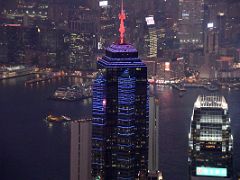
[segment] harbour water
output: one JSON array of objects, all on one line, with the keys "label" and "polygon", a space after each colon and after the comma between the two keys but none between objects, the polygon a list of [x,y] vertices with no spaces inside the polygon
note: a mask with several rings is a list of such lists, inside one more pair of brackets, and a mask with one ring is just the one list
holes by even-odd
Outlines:
[{"label": "harbour water", "polygon": [[[0,180],[69,180],[69,170],[70,144],[69,127],[58,124],[50,127],[42,120],[50,113],[69,116],[75,119],[86,117],[91,117],[91,99],[87,99],[77,102],[52,101],[48,99],[57,87],[64,85],[71,85],[82,80],[76,78],[57,80],[32,86],[25,86],[24,83],[27,77],[20,77],[22,78],[4,80],[0,81]],[[187,153],[188,147],[188,134],[190,123],[190,119],[192,112],[193,104],[199,94],[212,94],[202,89],[193,89],[189,90],[180,98],[178,91],[169,87],[159,87],[157,90],[160,100],[160,130],[159,128],[160,140],[159,144],[160,152],[160,166],[166,180],[188,180],[188,174]],[[232,121],[232,130],[234,137],[234,168],[235,172],[240,171],[240,91],[231,91],[225,90],[216,93],[225,95],[228,102]]]}]

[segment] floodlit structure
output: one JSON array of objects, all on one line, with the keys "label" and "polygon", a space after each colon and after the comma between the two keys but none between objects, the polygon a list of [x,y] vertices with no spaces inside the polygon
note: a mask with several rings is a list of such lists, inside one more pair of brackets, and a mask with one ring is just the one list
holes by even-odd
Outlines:
[{"label": "floodlit structure", "polygon": [[228,104],[223,96],[199,96],[194,104],[193,113],[191,120],[191,124],[189,136],[189,164],[190,176],[191,180],[208,180],[231,179],[232,175],[232,154],[233,138],[231,133],[230,120],[228,110]]},{"label": "floodlit structure", "polygon": [[124,38],[125,29],[124,25],[124,21],[126,17],[123,8],[122,9],[119,18],[121,22],[119,30],[120,32],[120,43],[112,45],[106,49],[106,55],[97,62],[99,72],[95,80],[93,87],[93,105],[92,110],[93,114],[92,131],[92,174],[95,179],[124,180],[124,179],[135,180],[136,178],[146,176],[148,163],[148,91],[147,70],[146,66],[138,57],[138,51],[131,45],[125,43]]}]

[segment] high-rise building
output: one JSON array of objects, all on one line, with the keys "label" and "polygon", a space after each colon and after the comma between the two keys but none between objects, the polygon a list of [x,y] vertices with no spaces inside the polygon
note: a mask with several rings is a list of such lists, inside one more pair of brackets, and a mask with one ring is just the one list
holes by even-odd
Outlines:
[{"label": "high-rise building", "polygon": [[99,52],[103,52],[103,50],[116,40],[117,33],[113,35],[113,31],[117,30],[117,27],[115,21],[116,21],[116,17],[114,9],[115,8],[111,2],[112,1],[99,1],[98,10],[99,19],[98,20],[98,48]]},{"label": "high-rise building", "polygon": [[203,48],[203,28],[204,8],[204,0],[179,0],[179,31],[178,35],[180,40],[180,44],[183,49],[189,48],[189,47],[194,49],[197,48]]},{"label": "high-rise building", "polygon": [[196,101],[194,105],[189,136],[189,160],[190,180],[217,180],[226,179],[230,180],[232,177],[232,154],[233,138],[231,133],[230,120],[228,110],[228,105],[224,97],[220,96],[199,96]]},{"label": "high-rise building", "polygon": [[208,25],[209,27],[205,30],[204,39],[204,54],[210,54],[214,53],[216,54],[218,53],[219,45],[219,33],[216,28],[214,28],[212,23],[209,23]]},{"label": "high-rise building", "polygon": [[82,70],[92,70],[94,65],[95,61],[94,62],[95,57],[93,53],[91,53],[95,51],[96,37],[94,34],[88,33],[80,33],[78,34],[74,33],[64,34],[64,42],[66,46],[65,50],[67,58],[66,57],[67,63],[69,68],[73,69]]},{"label": "high-rise building", "polygon": [[155,97],[156,85],[154,85],[153,90],[153,96],[150,96],[149,101],[149,147],[148,160],[149,158],[148,165],[148,174],[147,179],[150,180],[161,180],[163,179],[162,172],[159,171],[159,101],[158,97]]},{"label": "high-rise building", "polygon": [[155,23],[154,16],[151,15],[145,18],[147,25],[148,32],[145,37],[145,47],[146,45],[145,50],[147,51],[146,54],[147,57],[155,58],[157,57],[158,47],[158,38],[157,29]]},{"label": "high-rise building", "polygon": [[93,177],[108,180],[122,180],[124,179],[133,180],[146,174],[148,163],[148,91],[147,70],[146,66],[138,57],[138,52],[132,45],[124,43],[124,34],[125,30],[124,25],[125,13],[122,11],[118,18],[121,20],[120,30],[120,43],[112,45],[106,49],[106,55],[100,59],[97,64],[99,71],[93,86],[93,96],[92,149],[92,169]]},{"label": "high-rise building", "polygon": [[152,95],[149,99],[149,155],[148,170],[151,171],[155,171],[159,170],[159,130],[159,99],[153,96]]},{"label": "high-rise building", "polygon": [[91,121],[86,119],[86,120],[73,121],[70,126],[71,134],[71,138],[70,157],[70,180],[90,180],[91,178]]},{"label": "high-rise building", "polygon": [[70,8],[68,3],[66,2],[68,1],[58,0],[52,0],[50,1],[49,2],[48,11],[47,15],[48,13],[48,19],[51,21],[55,22],[57,24],[66,24],[66,21],[68,21],[68,19],[70,12]]}]

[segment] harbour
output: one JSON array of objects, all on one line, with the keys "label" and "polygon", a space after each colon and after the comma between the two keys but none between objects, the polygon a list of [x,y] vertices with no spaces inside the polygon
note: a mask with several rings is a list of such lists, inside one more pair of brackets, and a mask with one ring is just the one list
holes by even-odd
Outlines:
[{"label": "harbour", "polygon": [[[69,178],[69,145],[70,141],[68,125],[64,125],[61,123],[55,123],[50,128],[43,120],[49,114],[63,115],[75,119],[86,119],[91,118],[91,98],[73,102],[57,101],[49,101],[48,97],[60,86],[67,86],[83,82],[83,79],[75,78],[64,78],[40,84],[36,86],[23,86],[28,77],[21,77],[5,80],[0,82],[0,107],[1,118],[0,125],[1,165],[4,169],[3,180],[21,179],[34,180],[50,179],[65,180]],[[169,86],[158,86],[156,89],[160,101],[159,108],[160,117],[159,130],[159,159],[160,167],[166,180],[171,180],[188,179],[188,173],[187,152],[188,146],[188,135],[193,104],[199,94],[213,94],[203,88],[188,88],[185,94],[180,99],[178,92]],[[228,101],[234,139],[234,171],[239,171],[240,157],[240,146],[239,140],[240,134],[239,130],[240,126],[239,116],[240,98],[240,92],[236,90],[230,91],[227,89],[220,89],[215,93],[224,95]],[[14,113],[10,112],[14,108]],[[37,178],[34,174],[38,174]],[[152,92],[152,85],[150,89]],[[12,102],[7,104],[5,102]]]}]

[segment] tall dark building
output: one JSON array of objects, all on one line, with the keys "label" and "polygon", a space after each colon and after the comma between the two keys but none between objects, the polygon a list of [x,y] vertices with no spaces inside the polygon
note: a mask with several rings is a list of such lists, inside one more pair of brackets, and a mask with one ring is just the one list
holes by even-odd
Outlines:
[{"label": "tall dark building", "polygon": [[71,136],[70,153],[70,180],[90,180],[91,178],[91,121],[87,119],[85,120],[80,120],[71,122],[70,127]]},{"label": "tall dark building", "polygon": [[179,29],[178,36],[180,40],[180,44],[182,49],[202,49],[203,47],[203,27],[204,7],[204,0],[179,0]]},{"label": "tall dark building", "polygon": [[93,158],[92,167],[94,176],[101,175],[105,179],[135,179],[138,174],[141,170],[147,170],[148,144],[148,120],[147,69],[145,65],[138,57],[138,53],[136,49],[130,45],[126,44],[112,44],[106,51],[106,55],[100,60],[98,62],[99,73],[94,83],[93,92],[93,135],[92,139],[93,145]]},{"label": "tall dark building", "polygon": [[232,152],[233,138],[231,134],[230,121],[228,110],[228,105],[224,97],[218,96],[199,96],[194,105],[193,113],[191,121],[191,127],[189,135],[189,146],[190,152],[189,156],[190,178],[192,180],[218,180],[225,179],[230,180],[232,177]]},{"label": "tall dark building", "polygon": [[106,55],[100,60],[97,63],[99,71],[93,87],[93,107],[92,138],[92,172],[94,177],[98,177],[105,180],[122,180],[124,179],[133,180],[146,173],[148,164],[148,91],[147,70],[146,66],[138,57],[138,52],[132,45],[124,43],[123,39],[123,35],[125,31],[124,24],[125,15],[123,11],[120,15],[121,23],[120,29],[121,35],[120,43],[112,45],[106,49]]}]

